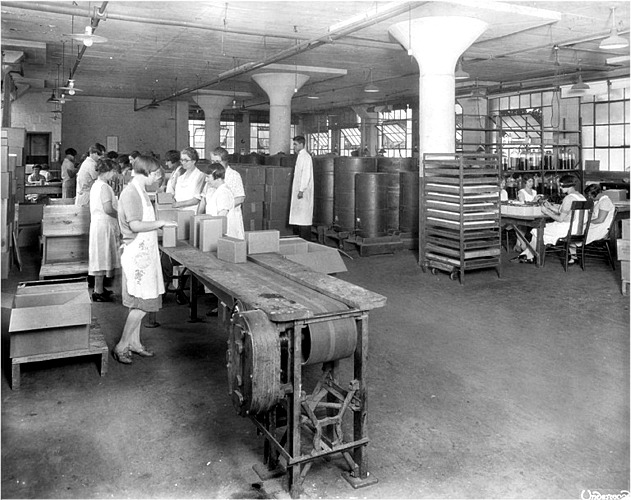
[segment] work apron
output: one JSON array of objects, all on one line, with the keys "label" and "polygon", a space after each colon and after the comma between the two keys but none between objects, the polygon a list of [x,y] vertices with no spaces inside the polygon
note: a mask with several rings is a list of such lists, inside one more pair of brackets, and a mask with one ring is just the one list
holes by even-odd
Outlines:
[{"label": "work apron", "polygon": [[[165,292],[159,254],[157,230],[138,232],[135,239],[124,247],[121,259],[121,264],[126,280],[127,293],[132,296],[146,300],[156,298]],[[146,196],[136,184],[132,183],[141,198],[143,205],[143,222],[152,222],[156,220],[153,208]]]}]

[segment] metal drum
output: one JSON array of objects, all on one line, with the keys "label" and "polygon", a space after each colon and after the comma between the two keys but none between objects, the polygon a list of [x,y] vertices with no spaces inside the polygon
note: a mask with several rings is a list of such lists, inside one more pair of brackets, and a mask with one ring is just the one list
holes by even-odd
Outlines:
[{"label": "metal drum", "polygon": [[398,158],[378,157],[378,172],[396,172],[396,173],[404,171],[419,171],[419,160],[416,158]]},{"label": "metal drum", "polygon": [[302,365],[309,365],[342,359],[350,356],[354,353],[357,342],[357,332],[355,320],[351,318],[341,318],[322,322],[313,323],[306,326],[302,332]]},{"label": "metal drum", "polygon": [[419,228],[419,176],[418,172],[400,172],[400,190],[399,213],[399,227],[402,232],[408,232],[417,235]]},{"label": "metal drum", "polygon": [[355,227],[355,177],[357,173],[377,172],[377,159],[373,157],[334,157],[334,221],[340,231],[354,231]]},{"label": "metal drum", "polygon": [[388,211],[387,204],[388,192],[387,187],[393,174],[373,172],[368,173],[357,173],[355,177],[355,206],[356,234],[362,238],[378,237],[387,235]]},{"label": "metal drum", "polygon": [[314,200],[313,223],[315,225],[331,226],[333,222],[334,218],[334,157],[321,156],[313,158],[314,192]]}]

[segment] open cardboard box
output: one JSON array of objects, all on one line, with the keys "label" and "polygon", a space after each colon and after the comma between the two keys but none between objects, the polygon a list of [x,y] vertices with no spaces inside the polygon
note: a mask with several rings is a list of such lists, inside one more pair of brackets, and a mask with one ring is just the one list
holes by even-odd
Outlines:
[{"label": "open cardboard box", "polygon": [[330,274],[348,271],[337,249],[316,243],[310,242],[298,237],[290,237],[279,239],[279,253],[288,259],[301,264],[314,270],[326,274]]},{"label": "open cardboard box", "polygon": [[86,279],[23,282],[18,285],[14,299],[9,328],[10,336],[10,358],[84,349],[89,348],[89,330],[91,322],[91,302]]}]

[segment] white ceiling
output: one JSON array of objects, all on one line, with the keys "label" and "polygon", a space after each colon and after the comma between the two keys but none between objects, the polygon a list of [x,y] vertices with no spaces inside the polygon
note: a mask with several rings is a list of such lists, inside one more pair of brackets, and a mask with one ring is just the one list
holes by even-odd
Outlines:
[{"label": "white ceiling", "polygon": [[[580,64],[584,81],[629,76],[629,48],[605,51],[597,47],[608,34],[612,24],[610,8],[616,6],[616,17],[623,36],[628,38],[630,2],[587,1],[571,2],[492,2],[461,0],[442,2],[295,1],[169,1],[51,2],[1,1],[3,66],[24,91],[52,93],[60,73],[60,86],[65,84],[71,71],[80,91],[73,99],[80,100],[92,96],[135,98],[146,104],[152,97],[161,102],[173,96],[191,100],[197,89],[252,93],[252,97],[241,100],[250,109],[266,109],[269,98],[252,80],[252,71],[241,70],[245,64],[268,72],[267,63],[281,64],[302,71],[305,65],[320,68],[309,72],[310,79],[294,97],[291,111],[306,112],[359,104],[381,104],[413,99],[418,93],[418,63],[387,33],[390,25],[420,17],[440,15],[465,15],[485,20],[490,26],[465,53],[463,67],[472,77],[457,87],[487,86],[490,92],[564,84],[575,81]],[[86,48],[77,65],[81,45],[63,34],[83,32],[91,17],[99,22],[94,32],[109,41]],[[367,26],[339,37],[335,25],[352,23],[355,19],[368,18]],[[382,91],[374,95],[362,92],[371,68],[373,81]],[[104,7],[105,17],[97,18],[96,11]],[[236,74],[231,78],[219,77],[228,71]],[[377,19],[376,10],[388,12]]]}]

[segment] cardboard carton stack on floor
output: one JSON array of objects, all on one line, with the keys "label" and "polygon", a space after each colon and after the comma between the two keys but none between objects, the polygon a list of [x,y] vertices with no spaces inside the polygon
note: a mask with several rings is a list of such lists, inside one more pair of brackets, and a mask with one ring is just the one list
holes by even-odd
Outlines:
[{"label": "cardboard carton stack on floor", "polygon": [[272,230],[278,230],[281,236],[292,235],[292,230],[289,224],[289,217],[291,194],[293,175],[293,167],[267,166],[265,177],[265,229]]},{"label": "cardboard carton stack on floor", "polygon": [[230,166],[235,169],[241,176],[245,192],[245,200],[242,206],[242,213],[245,231],[251,231],[262,230],[264,225],[264,202],[266,178],[265,173],[265,167],[257,164],[234,164]]},{"label": "cardboard carton stack on floor", "polygon": [[621,284],[622,292],[625,296],[629,293],[630,275],[630,237],[631,233],[630,220],[628,219],[622,221],[622,238],[617,240],[617,258],[618,258],[621,270]]}]

